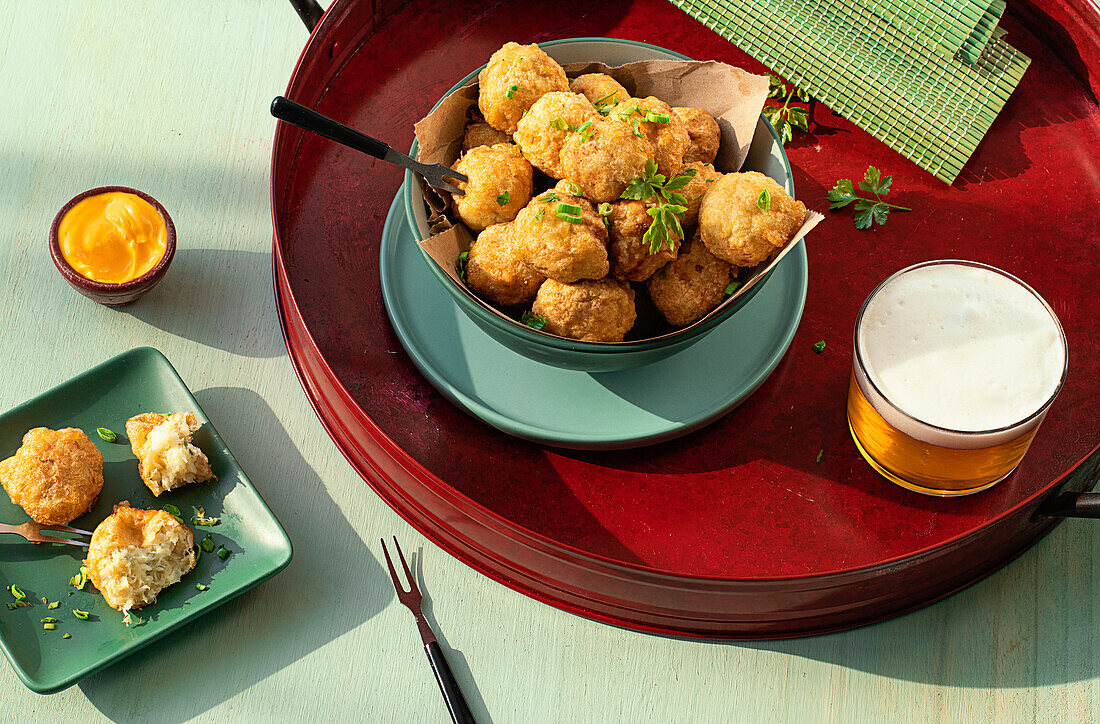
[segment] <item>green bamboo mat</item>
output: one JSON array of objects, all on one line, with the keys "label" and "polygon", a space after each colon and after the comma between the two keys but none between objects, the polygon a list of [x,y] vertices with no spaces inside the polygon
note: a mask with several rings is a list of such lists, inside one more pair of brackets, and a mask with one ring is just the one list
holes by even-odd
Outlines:
[{"label": "green bamboo mat", "polygon": [[856,0],[859,4],[926,45],[950,58],[957,55],[970,62],[977,62],[990,40],[993,29],[997,27],[1005,8],[1004,0]]},{"label": "green bamboo mat", "polygon": [[990,40],[975,63],[949,58],[930,50],[907,33],[857,5],[841,0],[757,0],[749,4],[734,0],[670,0],[675,5],[926,170],[947,183],[953,182],[1020,80],[1031,60],[996,36]]}]

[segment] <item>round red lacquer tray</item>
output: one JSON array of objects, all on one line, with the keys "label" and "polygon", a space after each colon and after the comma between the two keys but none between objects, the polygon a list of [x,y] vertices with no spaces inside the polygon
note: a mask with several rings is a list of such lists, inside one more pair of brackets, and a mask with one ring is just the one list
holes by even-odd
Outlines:
[{"label": "round red lacquer tray", "polygon": [[[1096,470],[1057,480],[1100,443],[1100,424],[1091,406],[1100,373],[1100,303],[1093,289],[1098,251],[1100,112],[1090,91],[1099,50],[1095,12],[1055,2],[1046,15],[1024,7],[1003,21],[1011,42],[1034,60],[1021,85],[954,186],[946,186],[840,118],[819,107],[814,134],[799,137],[788,149],[799,198],[820,210],[835,179],[858,177],[870,163],[895,176],[892,200],[915,211],[891,216],[886,227],[857,233],[849,213],[831,216],[807,238],[811,280],[804,315],[791,349],[769,380],[741,407],[700,432],[655,447],[619,452],[574,452],[543,448],[505,435],[457,410],[417,373],[389,326],[379,290],[378,245],[386,212],[401,183],[400,170],[281,124],[276,133],[272,173],[276,297],[291,359],[320,419],[344,454],[380,496],[420,531],[457,557],[495,579],[542,601],[589,617],[643,630],[713,637],[777,637],[818,633],[880,620],[935,601],[995,570],[1049,531],[1054,521],[1035,516],[1036,507],[1054,491],[1090,487]],[[988,492],[955,501],[922,497],[886,483],[862,461],[848,435],[845,418],[852,326],[862,299],[887,275],[916,261],[954,257],[994,264],[1026,280],[1052,304],[1065,328],[1071,360],[1067,383],[1018,473]],[[713,58],[762,72],[763,67],[712,32],[661,0],[608,4],[584,2],[524,3],[422,2],[376,13],[369,2],[337,0],[309,40],[286,95],[403,149],[412,142],[412,126],[451,85],[510,39],[526,43],[580,35],[639,39],[698,58]],[[822,355],[811,350],[819,338],[829,343]]]}]

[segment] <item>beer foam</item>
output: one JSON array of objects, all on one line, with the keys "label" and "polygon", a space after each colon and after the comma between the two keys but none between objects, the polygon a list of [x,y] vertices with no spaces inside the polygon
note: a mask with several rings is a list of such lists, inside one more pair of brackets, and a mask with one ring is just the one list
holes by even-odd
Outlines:
[{"label": "beer foam", "polygon": [[[991,431],[1016,424],[1034,415],[1054,396],[1062,380],[1066,357],[1065,342],[1054,314],[1033,292],[1012,279],[989,269],[961,264],[945,263],[919,267],[902,273],[885,283],[867,304],[858,329],[858,350],[867,374],[884,397],[905,414],[928,425],[963,432]],[[916,438],[928,439],[928,431],[899,415],[883,415],[896,427]],[[871,400],[882,413],[884,407]]]}]

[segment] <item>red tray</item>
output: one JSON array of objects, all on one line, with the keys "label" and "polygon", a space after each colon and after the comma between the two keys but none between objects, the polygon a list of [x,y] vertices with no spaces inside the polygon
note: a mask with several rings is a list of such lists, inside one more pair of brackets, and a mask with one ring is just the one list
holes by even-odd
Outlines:
[{"label": "red tray", "polygon": [[[1082,3],[1052,3],[1045,13],[1016,5],[1004,22],[1011,42],[1034,60],[1022,83],[954,186],[946,186],[842,119],[819,107],[813,134],[800,136],[788,147],[799,197],[812,207],[827,208],[826,192],[838,178],[855,178],[871,163],[895,176],[891,200],[915,210],[891,215],[887,227],[856,232],[849,211],[829,218],[807,239],[811,285],[801,326],[785,359],[755,395],[730,415],[686,438],[637,451],[590,453],[547,449],[512,438],[471,418],[450,404],[417,373],[390,328],[379,292],[378,243],[385,214],[401,182],[401,171],[280,124],[276,133],[272,173],[275,294],[290,356],[317,414],[349,461],[382,498],[421,532],[472,567],[532,597],[591,618],[643,630],[711,637],[779,637],[820,633],[880,620],[935,601],[994,571],[1048,532],[1054,522],[1034,516],[1038,504],[1054,490],[1091,487],[1096,468],[1052,483],[1100,443],[1100,422],[1091,406],[1100,373],[1100,303],[1093,287],[1098,258],[1100,113],[1090,89],[1100,51],[1097,14]],[[1052,304],[1066,329],[1071,361],[1066,385],[1017,474],[986,493],[954,501],[923,497],[886,483],[861,460],[848,434],[844,415],[853,325],[861,300],[887,275],[914,262],[957,256],[996,265],[1026,280]],[[410,3],[382,19],[367,1],[336,0],[309,40],[286,95],[405,149],[412,142],[412,126],[444,91],[506,41],[533,42],[575,35],[634,39],[764,72],[762,66],[664,1],[487,4],[454,0]],[[823,355],[811,351],[819,338],[829,343]]]}]

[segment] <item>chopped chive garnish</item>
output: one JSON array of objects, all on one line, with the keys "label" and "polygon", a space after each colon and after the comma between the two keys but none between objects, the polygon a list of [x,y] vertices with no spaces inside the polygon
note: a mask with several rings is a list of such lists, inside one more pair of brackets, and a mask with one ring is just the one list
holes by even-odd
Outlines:
[{"label": "chopped chive garnish", "polygon": [[813,350],[817,353],[822,353],[826,346],[826,342],[824,340],[820,340],[813,345]]},{"label": "chopped chive garnish", "polygon": [[508,204],[510,200],[510,194],[507,190],[501,194],[497,196],[496,200],[499,206],[504,206]]},{"label": "chopped chive garnish", "polygon": [[196,589],[200,591],[204,591],[208,590],[208,586],[205,585],[200,583],[201,584],[196,584]]},{"label": "chopped chive garnish", "polygon": [[455,267],[455,272],[460,279],[464,281],[466,280],[466,268],[467,268],[469,252],[461,252],[456,260]]},{"label": "chopped chive garnish", "polygon": [[544,207],[539,207],[536,212],[535,216],[536,220],[537,221],[541,222],[543,215],[544,211]]},{"label": "chopped chive garnish", "polygon": [[116,442],[118,436],[114,432],[106,428],[101,427],[97,429],[97,434],[104,440],[111,443]]},{"label": "chopped chive garnish", "polygon": [[770,210],[770,191],[766,188],[761,191],[761,192],[757,199],[756,204],[760,210]]},{"label": "chopped chive garnish", "polygon": [[583,141],[588,141],[593,137],[596,131],[595,130],[593,121],[587,121],[576,129]]},{"label": "chopped chive garnish", "polygon": [[552,189],[542,197],[537,200],[544,203],[551,203],[558,200],[557,196]]},{"label": "chopped chive garnish", "polygon": [[539,315],[528,312],[524,312],[521,317],[521,322],[525,325],[537,330],[542,330],[546,323],[545,319]]},{"label": "chopped chive garnish", "polygon": [[41,619],[40,620],[41,623],[55,623],[59,620],[53,617],[46,617]]},{"label": "chopped chive garnish", "polygon": [[212,552],[214,549],[214,543],[210,534],[207,534],[202,540],[200,545],[203,551],[208,552]]},{"label": "chopped chive garnish", "polygon": [[613,91],[593,101],[593,105],[597,106],[615,97],[618,91]]},{"label": "chopped chive garnish", "polygon": [[518,89],[518,85],[512,84],[506,92],[506,97],[513,98],[514,94]]},{"label": "chopped chive garnish", "polygon": [[222,560],[226,560],[230,555],[231,551],[223,546],[220,546],[217,552],[218,557],[222,559]]},{"label": "chopped chive garnish", "polygon": [[167,504],[162,507],[162,509],[172,515],[177,517],[177,518],[181,516],[181,512],[179,508],[171,504]]},{"label": "chopped chive garnish", "polygon": [[202,551],[201,546],[197,545],[195,547],[195,553],[196,555],[195,557],[196,567],[199,562],[201,558]]},{"label": "chopped chive garnish", "polygon": [[824,449],[820,449],[815,461],[815,463],[820,463],[824,453]]},{"label": "chopped chive garnish", "polygon": [[576,205],[563,203],[558,203],[555,209],[555,215],[560,218],[570,223],[577,224],[583,223],[582,212],[581,207]]},{"label": "chopped chive garnish", "polygon": [[69,639],[71,638],[71,634],[70,633],[66,633],[61,637],[64,639]]},{"label": "chopped chive garnish", "polygon": [[54,601],[56,602],[49,603],[47,606],[48,609],[54,609],[58,608],[60,603],[59,601]]},{"label": "chopped chive garnish", "polygon": [[645,118],[646,122],[666,124],[670,122],[670,117],[666,114],[654,112],[647,112]]},{"label": "chopped chive garnish", "polygon": [[612,208],[611,203],[605,202],[598,205],[598,213],[602,216],[608,216],[612,212]]},{"label": "chopped chive garnish", "polygon": [[54,623],[44,623],[43,625],[43,629],[46,630],[55,630],[56,628],[56,624]]},{"label": "chopped chive garnish", "polygon": [[639,124],[640,123],[639,118],[634,117],[630,120],[632,128],[634,134],[639,137],[643,135],[640,129]]},{"label": "chopped chive garnish", "polygon": [[583,194],[583,190],[581,186],[575,182],[568,180],[562,180],[561,183],[565,184],[571,194],[579,196]]},{"label": "chopped chive garnish", "polygon": [[85,620],[89,619],[89,613],[85,611],[78,609],[73,608],[72,611],[75,616],[80,619]]},{"label": "chopped chive garnish", "polygon": [[23,601],[26,597],[26,595],[17,585],[13,584],[9,587],[12,594],[17,601]]},{"label": "chopped chive garnish", "polygon": [[[204,508],[200,507],[195,509],[195,515],[190,518],[193,525],[214,526],[220,524],[220,518],[206,516]],[[468,254],[468,252],[463,253]]]},{"label": "chopped chive garnish", "polygon": [[566,121],[560,117],[556,117],[549,123],[550,127],[560,131],[570,131],[570,124],[566,123]]},{"label": "chopped chive garnish", "polygon": [[48,602],[48,600],[44,597],[42,597],[41,600],[43,604],[47,604]]},{"label": "chopped chive garnish", "polygon": [[732,281],[725,287],[724,294],[728,296],[734,293],[741,283],[736,281]]}]

